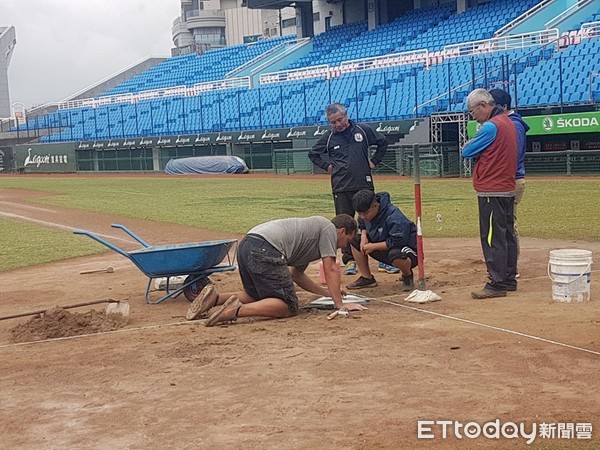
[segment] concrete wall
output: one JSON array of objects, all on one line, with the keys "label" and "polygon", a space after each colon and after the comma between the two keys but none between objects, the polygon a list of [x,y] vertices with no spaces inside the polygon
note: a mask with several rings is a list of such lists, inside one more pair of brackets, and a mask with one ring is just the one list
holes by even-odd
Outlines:
[{"label": "concrete wall", "polygon": [[257,10],[245,8],[225,9],[225,15],[226,25],[225,32],[228,45],[237,45],[244,42],[244,36],[250,36],[263,35],[265,26],[278,28],[278,24],[266,23],[263,24],[262,14],[262,10]]},{"label": "concrete wall", "polygon": [[363,21],[367,20],[365,9],[365,0],[348,0],[344,2],[344,11],[346,23],[351,23]]}]

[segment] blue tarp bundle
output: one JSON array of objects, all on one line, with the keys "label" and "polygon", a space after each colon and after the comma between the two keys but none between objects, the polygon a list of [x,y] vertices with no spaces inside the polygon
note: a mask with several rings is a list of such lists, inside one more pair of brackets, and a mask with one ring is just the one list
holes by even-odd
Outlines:
[{"label": "blue tarp bundle", "polygon": [[204,156],[202,157],[195,157],[172,159],[168,161],[165,168],[165,172],[169,174],[213,174],[236,173],[245,173],[249,171],[243,159],[235,156]]}]

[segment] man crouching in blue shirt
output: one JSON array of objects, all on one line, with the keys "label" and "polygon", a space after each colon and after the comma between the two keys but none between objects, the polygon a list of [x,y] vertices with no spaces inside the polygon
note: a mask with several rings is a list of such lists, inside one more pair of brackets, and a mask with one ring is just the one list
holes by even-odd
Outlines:
[{"label": "man crouching in blue shirt", "polygon": [[377,283],[370,270],[368,260],[369,256],[378,261],[396,267],[401,270],[402,291],[408,292],[414,289],[413,268],[417,266],[417,234],[416,225],[405,216],[399,208],[391,203],[390,196],[387,192],[374,193],[373,191],[364,189],[357,192],[352,198],[353,206],[359,216],[358,225],[360,235],[350,241],[354,258],[357,262],[360,276],[357,280],[346,286],[348,290],[375,287]]}]

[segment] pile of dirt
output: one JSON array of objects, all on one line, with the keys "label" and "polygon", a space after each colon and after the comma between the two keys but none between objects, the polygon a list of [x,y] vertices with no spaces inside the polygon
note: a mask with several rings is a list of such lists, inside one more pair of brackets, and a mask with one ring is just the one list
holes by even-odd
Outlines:
[{"label": "pile of dirt", "polygon": [[127,318],[121,314],[107,314],[103,311],[99,311],[92,309],[85,313],[72,313],[60,307],[55,307],[38,316],[32,317],[28,322],[18,325],[11,330],[13,342],[27,342],[39,340],[95,333],[99,332],[112,331],[121,328],[127,324]]}]

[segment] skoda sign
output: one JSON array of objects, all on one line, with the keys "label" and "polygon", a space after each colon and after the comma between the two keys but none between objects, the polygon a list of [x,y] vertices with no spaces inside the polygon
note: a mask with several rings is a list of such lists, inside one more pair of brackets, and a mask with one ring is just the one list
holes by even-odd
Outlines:
[{"label": "skoda sign", "polygon": [[[528,136],[545,135],[593,133],[600,133],[600,112],[573,113],[541,116],[526,116],[522,119],[531,127],[527,134]],[[470,138],[476,135],[478,128],[475,121],[469,121],[468,126],[468,137]]]},{"label": "skoda sign", "polygon": [[552,117],[547,116],[542,119],[541,127],[546,131],[552,131],[554,127],[554,121],[552,118]]},{"label": "skoda sign", "polygon": [[529,124],[531,128],[527,134],[532,135],[559,134],[594,133],[600,132],[600,112],[587,112],[585,113],[574,113],[560,114],[549,116],[534,116],[524,117],[524,120]]}]

